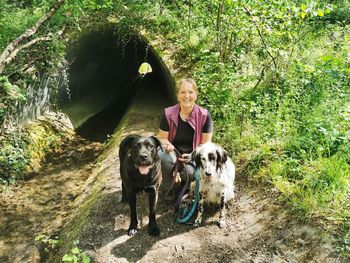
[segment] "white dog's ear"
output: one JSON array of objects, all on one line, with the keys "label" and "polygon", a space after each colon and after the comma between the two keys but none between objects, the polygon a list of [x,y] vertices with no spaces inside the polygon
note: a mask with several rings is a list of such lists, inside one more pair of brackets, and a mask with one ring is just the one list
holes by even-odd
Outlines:
[{"label": "white dog's ear", "polygon": [[221,167],[227,160],[227,155],[228,155],[226,151],[226,150],[222,149],[224,148],[219,147],[216,151],[217,155],[217,166],[218,166],[217,168]]},{"label": "white dog's ear", "polygon": [[195,161],[197,167],[201,166],[200,165],[200,155],[198,151],[196,150],[195,150],[192,152],[191,159]]}]

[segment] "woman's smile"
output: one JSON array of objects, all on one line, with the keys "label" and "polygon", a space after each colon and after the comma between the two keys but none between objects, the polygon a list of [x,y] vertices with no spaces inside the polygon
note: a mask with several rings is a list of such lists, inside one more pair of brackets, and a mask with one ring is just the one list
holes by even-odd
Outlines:
[{"label": "woman's smile", "polygon": [[197,98],[197,94],[195,89],[190,85],[188,83],[184,83],[179,89],[178,94],[178,100],[180,104],[181,107],[187,107],[185,108],[191,107],[191,109],[194,105]]}]

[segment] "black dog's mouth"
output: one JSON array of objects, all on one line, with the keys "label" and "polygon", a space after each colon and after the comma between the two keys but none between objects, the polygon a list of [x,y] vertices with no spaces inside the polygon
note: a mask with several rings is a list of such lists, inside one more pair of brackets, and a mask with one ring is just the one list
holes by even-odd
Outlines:
[{"label": "black dog's mouth", "polygon": [[153,164],[148,165],[146,164],[142,164],[138,165],[135,165],[135,166],[139,171],[141,175],[147,175],[153,167]]}]

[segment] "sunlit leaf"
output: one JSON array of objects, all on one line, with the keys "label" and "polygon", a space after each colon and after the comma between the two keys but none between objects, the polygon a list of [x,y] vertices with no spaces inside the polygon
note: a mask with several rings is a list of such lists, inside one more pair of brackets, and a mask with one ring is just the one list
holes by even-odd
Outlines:
[{"label": "sunlit leaf", "polygon": [[65,254],[62,259],[62,261],[67,262],[72,262],[73,260],[72,256]]},{"label": "sunlit leaf", "polygon": [[88,255],[83,254],[82,259],[83,263],[90,263],[91,261],[90,257],[86,256]]},{"label": "sunlit leaf", "polygon": [[318,10],[317,12],[317,16],[323,17],[324,15],[324,11],[322,10]]},{"label": "sunlit leaf", "polygon": [[71,250],[73,254],[79,254],[80,252],[79,248],[77,247],[75,247]]}]

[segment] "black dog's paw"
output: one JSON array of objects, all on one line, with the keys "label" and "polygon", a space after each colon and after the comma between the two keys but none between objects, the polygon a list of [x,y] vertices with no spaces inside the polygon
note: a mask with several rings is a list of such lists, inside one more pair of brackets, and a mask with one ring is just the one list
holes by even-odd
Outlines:
[{"label": "black dog's paw", "polygon": [[134,236],[137,232],[138,231],[137,226],[138,225],[137,222],[131,222],[131,224],[129,226],[128,231],[128,235],[130,236]]},{"label": "black dog's paw", "polygon": [[137,228],[129,228],[128,230],[128,234],[129,236],[133,236],[136,235],[137,231]]},{"label": "black dog's paw", "polygon": [[159,236],[160,234],[160,230],[156,224],[152,224],[152,226],[150,223],[148,230],[148,234],[152,236]]}]

